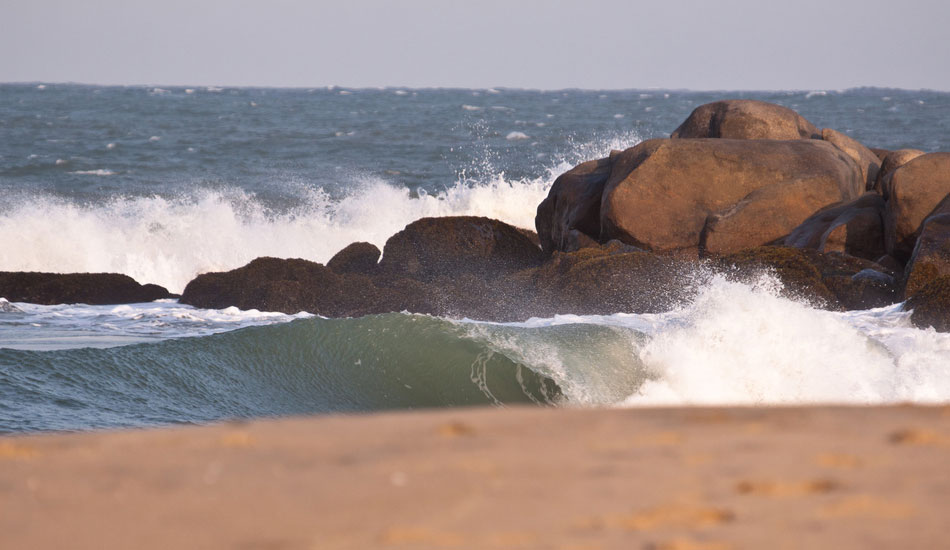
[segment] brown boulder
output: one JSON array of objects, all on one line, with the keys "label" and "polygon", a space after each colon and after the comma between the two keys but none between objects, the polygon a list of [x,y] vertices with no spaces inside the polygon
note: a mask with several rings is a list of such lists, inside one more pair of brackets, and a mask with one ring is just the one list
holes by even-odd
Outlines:
[{"label": "brown boulder", "polygon": [[647,141],[618,155],[605,188],[601,208],[601,240],[616,239],[655,252],[678,252],[693,256],[702,251],[719,254],[772,242],[786,235],[817,210],[828,205],[857,198],[865,188],[859,168],[851,158],[829,143],[817,140],[776,141],[772,140],[688,139],[659,140]]},{"label": "brown boulder", "polygon": [[610,157],[583,163],[559,176],[554,182],[548,195],[538,206],[535,222],[542,249],[548,254],[554,251],[567,249],[570,232],[577,230],[596,242],[600,235],[600,204],[604,186],[610,174],[612,163]]},{"label": "brown boulder", "polygon": [[671,138],[771,139],[779,140],[808,139],[821,139],[821,133],[815,126],[793,110],[779,105],[755,100],[724,100],[703,105],[695,109],[687,119],[671,134]]},{"label": "brown boulder", "polygon": [[886,200],[889,196],[889,189],[891,176],[896,169],[916,158],[925,154],[923,151],[912,149],[900,149],[889,153],[882,161],[881,167],[874,185],[874,190],[883,195]]},{"label": "brown boulder", "polygon": [[112,273],[80,273],[62,274],[35,272],[0,272],[0,296],[12,302],[23,302],[46,305],[81,303],[92,305],[104,305],[146,302],[173,297],[165,288],[152,284],[141,285],[129,276]]},{"label": "brown boulder", "polygon": [[950,276],[950,194],[938,206],[933,214],[926,219],[922,225],[915,247],[905,270],[905,284],[904,297],[910,297],[932,280],[940,276]]},{"label": "brown boulder", "polygon": [[890,177],[889,192],[885,214],[885,235],[887,251],[899,260],[907,261],[913,251],[921,224],[927,218],[950,191],[950,153],[930,153],[915,158],[894,171]]},{"label": "brown boulder", "polygon": [[349,273],[354,273],[371,274],[375,273],[378,267],[378,262],[381,252],[375,245],[365,242],[355,242],[345,247],[336,254],[327,262],[326,267],[338,274]]},{"label": "brown boulder", "polygon": [[882,161],[874,152],[856,140],[840,132],[827,128],[822,130],[821,136],[823,140],[829,142],[850,156],[859,166],[866,182],[865,189],[869,190],[873,189],[881,167]]},{"label": "brown boulder", "polygon": [[944,275],[935,278],[922,287],[905,302],[904,310],[912,310],[911,321],[915,326],[922,328],[932,327],[939,332],[950,332],[950,276]]},{"label": "brown boulder", "polygon": [[539,265],[543,251],[517,228],[496,220],[482,217],[443,217],[439,218],[424,218],[411,223],[405,228],[388,239],[379,265],[381,271],[389,277],[403,277],[423,281],[430,281],[442,277],[453,277],[467,273],[489,279],[507,273]]},{"label": "brown boulder", "polygon": [[853,202],[838,206],[826,208],[812,215],[790,233],[783,241],[784,245],[799,248],[809,248],[824,252],[836,251],[871,260],[881,257],[884,253],[883,215],[886,203],[881,196],[874,193],[866,193]]}]

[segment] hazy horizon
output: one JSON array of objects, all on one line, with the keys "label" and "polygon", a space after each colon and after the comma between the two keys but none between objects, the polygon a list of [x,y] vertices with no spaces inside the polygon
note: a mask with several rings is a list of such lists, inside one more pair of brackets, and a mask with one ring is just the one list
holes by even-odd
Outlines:
[{"label": "hazy horizon", "polygon": [[465,88],[730,91],[837,90],[865,87],[950,91],[948,43],[943,30],[950,21],[950,6],[936,0],[914,0],[897,10],[884,0],[828,2],[805,0],[781,8],[749,0],[728,0],[716,3],[684,1],[640,5],[619,0],[559,1],[526,0],[515,3],[493,0],[455,4],[426,0],[305,3],[301,0],[276,0],[266,5],[241,5],[225,0],[170,0],[160,3],[96,0],[80,4],[63,0],[38,0],[7,7],[0,25],[0,46],[7,54],[0,56],[0,81],[124,85],[308,88],[334,85],[344,87]]}]

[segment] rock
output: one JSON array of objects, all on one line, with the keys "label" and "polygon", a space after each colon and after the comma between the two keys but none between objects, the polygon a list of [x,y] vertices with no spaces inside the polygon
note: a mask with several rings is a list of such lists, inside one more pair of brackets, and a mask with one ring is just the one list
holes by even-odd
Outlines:
[{"label": "rock", "polygon": [[335,255],[327,262],[326,267],[338,274],[351,273],[374,274],[377,270],[378,266],[378,262],[381,252],[375,245],[365,242],[355,242],[345,247]]},{"label": "rock", "polygon": [[887,252],[901,261],[907,262],[915,246],[920,226],[950,191],[950,153],[931,153],[917,157],[895,170],[891,175],[885,215],[885,239]]},{"label": "rock", "polygon": [[928,217],[921,226],[920,233],[910,259],[907,264],[905,272],[905,287],[904,294],[905,298],[911,296],[932,280],[940,276],[950,276],[950,194],[938,206],[933,214]]},{"label": "rock", "polygon": [[91,305],[107,305],[146,302],[175,297],[164,288],[153,284],[142,285],[126,275],[110,273],[83,273],[61,274],[34,272],[0,272],[0,296],[14,302],[23,302],[46,305],[73,303],[83,303]]},{"label": "rock", "polygon": [[810,139],[821,139],[821,134],[817,127],[791,109],[775,104],[754,100],[724,100],[703,105],[695,109],[687,119],[671,134],[671,138],[771,139],[779,140]]},{"label": "rock", "polygon": [[907,300],[904,306],[904,310],[912,310],[911,321],[915,326],[922,328],[932,327],[939,332],[950,332],[950,276],[944,275],[935,278],[922,287]]},{"label": "rock", "polygon": [[392,236],[385,245],[379,269],[390,277],[403,277],[423,281],[429,281],[442,277],[455,277],[462,274],[471,274],[488,279],[538,265],[542,258],[542,251],[517,228],[496,220],[480,217],[445,217],[441,218],[424,218],[411,223],[406,228]]},{"label": "rock", "polygon": [[772,140],[688,139],[661,140],[649,140],[616,156],[609,180],[605,186],[601,209],[601,241],[615,238],[638,247],[655,252],[675,252],[694,257],[699,253],[721,254],[772,242],[785,236],[814,212],[825,206],[855,199],[864,191],[864,183],[859,168],[851,158],[830,144],[819,140],[776,141]]},{"label": "rock", "polygon": [[795,299],[803,299],[814,305],[834,310],[849,309],[865,309],[887,305],[897,301],[896,281],[879,266],[868,261],[838,253],[821,253],[814,250],[785,247],[769,246],[748,249],[718,258],[717,265],[730,267],[745,276],[758,273],[765,269],[775,274],[784,285],[783,294]]},{"label": "rock", "polygon": [[889,152],[882,161],[881,167],[874,185],[874,190],[883,195],[886,200],[889,196],[889,189],[891,176],[896,169],[916,158],[925,154],[923,151],[912,149],[900,149],[900,150]]},{"label": "rock", "polygon": [[883,217],[885,202],[880,195],[870,192],[847,204],[823,209],[809,217],[783,240],[783,245],[800,248],[809,248],[824,252],[836,251],[871,260],[878,258],[885,253]]},{"label": "rock", "polygon": [[832,144],[850,156],[859,166],[866,182],[865,189],[872,190],[878,177],[882,162],[874,152],[856,140],[840,132],[827,128],[822,130],[821,135],[822,139]]},{"label": "rock", "polygon": [[600,235],[600,206],[603,189],[611,170],[612,162],[608,157],[583,163],[561,175],[555,180],[548,195],[538,206],[535,222],[542,249],[548,254],[556,250],[565,250],[569,248],[568,241],[571,231],[577,231],[587,236],[591,241],[596,241]]},{"label": "rock", "polygon": [[887,155],[893,151],[887,149],[875,148],[871,147],[870,150],[878,157],[879,161],[883,162]]},{"label": "rock", "polygon": [[630,251],[623,243],[614,242],[598,248],[587,248],[571,253],[557,252],[540,267],[518,274],[527,288],[531,289],[531,299],[525,307],[532,315],[548,317],[561,313],[589,314],[638,313],[657,313],[671,309],[675,304],[684,300],[688,292],[689,277],[698,267],[694,264],[643,252]]}]

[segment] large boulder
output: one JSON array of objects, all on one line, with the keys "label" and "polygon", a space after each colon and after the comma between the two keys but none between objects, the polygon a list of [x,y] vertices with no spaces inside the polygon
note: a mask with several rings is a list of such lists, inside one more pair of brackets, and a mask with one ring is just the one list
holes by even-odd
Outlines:
[{"label": "large boulder", "polygon": [[504,274],[538,265],[542,258],[542,250],[518,228],[486,217],[460,217],[424,218],[413,222],[386,241],[379,269],[389,277],[404,277],[422,281],[456,277],[463,274],[470,274],[489,279]]},{"label": "large boulder", "polygon": [[754,100],[724,100],[703,105],[695,109],[687,119],[671,134],[671,138],[769,139],[782,140],[821,138],[821,133],[816,126],[791,109],[775,104]]},{"label": "large boulder", "polygon": [[950,276],[944,275],[935,278],[922,287],[905,302],[904,309],[912,311],[911,320],[914,325],[921,328],[932,327],[939,332],[950,332]]},{"label": "large boulder", "polygon": [[378,267],[378,261],[381,255],[381,251],[373,244],[365,242],[355,242],[347,246],[337,253],[327,262],[326,267],[332,271],[339,274],[352,273],[360,273],[369,275],[375,273]]},{"label": "large boulder", "polygon": [[883,216],[886,202],[880,195],[870,192],[849,203],[824,209],[812,215],[790,233],[783,241],[784,245],[799,248],[809,248],[824,252],[840,252],[870,260],[875,260],[885,254]]},{"label": "large boulder", "polygon": [[902,149],[889,152],[882,161],[881,167],[874,185],[874,190],[883,195],[887,200],[890,190],[890,182],[893,172],[905,164],[916,158],[925,154],[923,151],[912,149]]},{"label": "large boulder", "polygon": [[78,273],[64,274],[33,272],[0,272],[0,296],[12,302],[25,302],[46,305],[74,303],[83,303],[91,305],[107,305],[145,302],[174,297],[165,288],[152,284],[140,284],[127,275],[111,273]]},{"label": "large boulder", "polygon": [[610,174],[612,163],[610,157],[583,163],[561,175],[555,180],[547,197],[539,204],[535,221],[541,246],[545,253],[549,254],[555,250],[567,250],[571,231],[575,230],[594,240],[598,239],[600,234],[600,204],[604,186]]},{"label": "large boulder", "polygon": [[783,293],[792,298],[805,300],[815,305],[834,310],[865,309],[887,305],[898,301],[897,281],[886,269],[872,262],[839,253],[821,253],[814,250],[775,246],[768,246],[748,249],[718,258],[716,264],[730,268],[742,278],[765,271],[774,274],[783,284]]},{"label": "large boulder", "polygon": [[813,213],[825,206],[855,199],[863,192],[865,185],[859,168],[853,159],[829,143],[818,140],[799,140],[661,139],[647,141],[616,156],[601,202],[601,240],[616,239],[654,252],[680,252],[693,257],[699,253],[720,254],[772,242],[785,236]]},{"label": "large boulder", "polygon": [[905,297],[911,296],[932,280],[940,276],[950,276],[950,194],[938,206],[932,215],[927,218],[921,226],[920,233],[910,259],[907,264],[905,271]]},{"label": "large boulder", "polygon": [[882,161],[874,152],[856,140],[842,133],[835,130],[826,128],[822,130],[821,135],[823,140],[831,143],[854,159],[859,166],[866,182],[866,189],[869,190],[873,189],[881,167]]},{"label": "large boulder", "polygon": [[930,153],[915,158],[894,171],[890,178],[887,205],[885,213],[885,235],[887,252],[899,260],[906,262],[913,251],[921,225],[950,191],[950,153]]}]

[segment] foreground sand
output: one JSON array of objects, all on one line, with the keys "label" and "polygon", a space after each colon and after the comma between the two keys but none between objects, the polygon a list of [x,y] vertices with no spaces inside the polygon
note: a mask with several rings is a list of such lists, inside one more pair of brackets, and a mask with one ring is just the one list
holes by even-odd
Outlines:
[{"label": "foreground sand", "polygon": [[895,407],[887,408],[682,409],[619,410],[477,409],[264,421],[154,430],[0,438],[0,548],[235,548],[242,549],[492,548],[712,550],[738,548],[947,548],[950,496],[950,408]]}]

